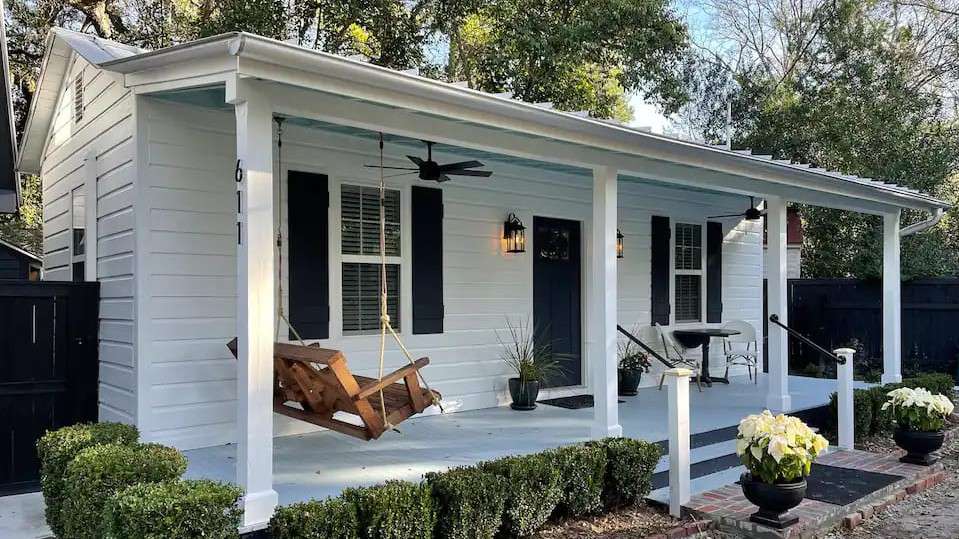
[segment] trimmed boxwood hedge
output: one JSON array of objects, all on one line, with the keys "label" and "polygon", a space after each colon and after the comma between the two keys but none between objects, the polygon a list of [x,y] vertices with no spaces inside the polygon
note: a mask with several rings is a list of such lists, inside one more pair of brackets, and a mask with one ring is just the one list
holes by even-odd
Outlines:
[{"label": "trimmed boxwood hedge", "polygon": [[503,531],[508,537],[524,537],[532,534],[548,520],[562,497],[560,471],[554,464],[554,459],[548,452],[523,456],[509,457],[481,464],[479,469],[500,476],[506,480],[506,499],[503,517]]},{"label": "trimmed boxwood hedge", "polygon": [[661,456],[661,448],[656,444],[628,438],[607,438],[587,444],[605,449],[607,462],[603,496],[604,503],[608,508],[612,508],[639,503],[650,491],[652,474]]},{"label": "trimmed boxwood hedge", "polygon": [[102,444],[114,444],[129,445],[137,442],[139,433],[135,426],[117,423],[104,422],[92,424],[80,424],[69,426],[46,432],[37,443],[37,450],[40,463],[41,489],[44,496],[46,521],[55,535],[64,537],[64,529],[61,514],[65,488],[64,477],[69,464],[83,449]]},{"label": "trimmed boxwood hedge", "polygon": [[69,464],[64,478],[65,490],[61,512],[64,536],[73,539],[99,538],[104,536],[102,512],[110,497],[123,488],[140,483],[167,481],[177,479],[186,469],[186,460],[177,450],[157,444],[142,444],[130,445],[109,444],[90,447],[80,452]]},{"label": "trimmed boxwood hedge", "polygon": [[[857,441],[861,440],[874,432],[873,417],[875,406],[874,392],[870,390],[861,389],[853,391],[854,423],[854,434]],[[829,406],[830,416],[838,426],[838,394],[834,392],[830,396]],[[834,428],[838,432],[838,427]]]},{"label": "trimmed boxwood hedge", "polygon": [[324,500],[314,500],[292,504],[277,509],[270,523],[270,531],[273,539],[359,539],[359,524],[355,505],[340,498],[329,498]]},{"label": "trimmed boxwood hedge", "polygon": [[436,513],[431,493],[428,484],[417,484],[401,481],[389,481],[381,485],[370,487],[346,489],[342,495],[344,500],[356,506],[361,539],[431,539],[436,521]]},{"label": "trimmed boxwood hedge", "polygon": [[178,480],[155,483],[141,483],[121,489],[106,503],[103,526],[108,539],[191,539],[199,537],[211,539],[225,539],[238,537],[238,528],[241,522],[242,511],[237,503],[242,494],[242,490],[234,485],[205,480]]},{"label": "trimmed boxwood hedge", "polygon": [[473,467],[452,468],[445,473],[430,473],[426,475],[426,480],[431,489],[438,512],[436,535],[437,539],[492,539],[501,526],[508,483],[504,478]]},{"label": "trimmed boxwood hedge", "polygon": [[598,513],[603,510],[603,494],[605,483],[607,460],[606,451],[601,447],[580,444],[562,447],[554,450],[550,453],[554,460],[554,464],[559,471],[562,496],[556,509],[557,513],[564,516],[575,517]]}]

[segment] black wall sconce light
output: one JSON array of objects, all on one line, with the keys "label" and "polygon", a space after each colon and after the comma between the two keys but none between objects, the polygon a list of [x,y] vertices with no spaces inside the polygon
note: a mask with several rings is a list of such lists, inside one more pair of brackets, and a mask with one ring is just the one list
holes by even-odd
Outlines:
[{"label": "black wall sconce light", "polygon": [[617,228],[616,239],[616,255],[618,259],[624,258],[624,236],[621,231]]},{"label": "black wall sconce light", "polygon": [[504,223],[503,238],[505,242],[505,251],[508,253],[521,253],[525,252],[525,227],[521,221],[514,213],[511,212]]}]

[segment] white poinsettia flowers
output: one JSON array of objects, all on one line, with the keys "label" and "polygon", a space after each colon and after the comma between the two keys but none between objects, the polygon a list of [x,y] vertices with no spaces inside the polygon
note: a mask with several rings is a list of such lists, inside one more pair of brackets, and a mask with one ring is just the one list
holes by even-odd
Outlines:
[{"label": "white poinsettia flowers", "polygon": [[903,387],[891,391],[886,395],[890,398],[882,405],[882,410],[892,410],[893,416],[898,426],[903,429],[925,432],[930,432],[943,429],[945,418],[952,414],[954,410],[954,405],[947,397],[941,394],[933,394],[925,388],[913,388]]},{"label": "white poinsettia flowers", "polygon": [[743,419],[739,425],[736,450],[744,464],[753,475],[768,483],[779,481],[791,481],[807,476],[813,460],[825,451],[829,442],[822,436],[817,434],[798,418],[781,414],[776,416],[766,410],[760,414],[750,415]]}]

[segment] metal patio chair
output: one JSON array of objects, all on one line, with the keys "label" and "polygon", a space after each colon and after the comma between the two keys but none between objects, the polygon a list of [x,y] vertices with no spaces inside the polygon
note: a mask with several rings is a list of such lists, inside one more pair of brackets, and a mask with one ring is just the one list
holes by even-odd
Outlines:
[{"label": "metal patio chair", "polygon": [[[699,391],[702,391],[702,383],[701,379],[702,369],[702,347],[687,348],[677,341],[667,329],[657,323],[652,326],[656,332],[664,350],[666,359],[678,366],[681,365],[693,370]],[[662,389],[666,374],[662,373],[658,389]]]},{"label": "metal patio chair", "polygon": [[726,364],[725,376],[728,380],[730,366],[737,365],[745,365],[747,369],[747,374],[754,383],[758,383],[758,343],[756,329],[748,322],[741,320],[733,320],[724,324],[722,328],[739,331],[739,335],[733,335],[722,340]]}]

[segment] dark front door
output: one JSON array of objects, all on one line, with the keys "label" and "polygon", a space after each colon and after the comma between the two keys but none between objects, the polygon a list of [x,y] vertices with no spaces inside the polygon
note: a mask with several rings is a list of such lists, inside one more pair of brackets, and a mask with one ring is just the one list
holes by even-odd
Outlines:
[{"label": "dark front door", "polygon": [[580,385],[582,381],[581,294],[581,266],[580,227],[579,222],[552,218],[534,217],[534,264],[533,271],[535,339],[538,345],[550,345],[554,358],[560,365],[563,372],[548,384],[552,387]]}]

